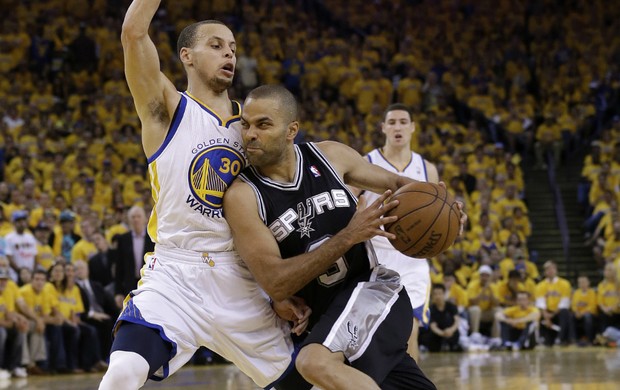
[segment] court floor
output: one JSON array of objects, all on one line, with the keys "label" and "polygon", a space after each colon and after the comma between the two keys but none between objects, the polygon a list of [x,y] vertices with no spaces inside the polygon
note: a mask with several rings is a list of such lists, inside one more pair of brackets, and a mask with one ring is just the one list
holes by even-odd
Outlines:
[{"label": "court floor", "polygon": [[[514,352],[484,352],[453,354],[445,353],[423,355],[421,365],[426,374],[433,380],[439,389],[458,390],[472,389],[557,390],[605,390],[620,389],[620,349],[558,347],[551,349]],[[244,375],[231,365],[187,367],[163,382],[148,382],[144,389],[252,390],[259,389]],[[33,377],[20,380],[0,381],[0,389],[57,390],[73,390],[96,389],[102,374],[83,374],[85,375]]]}]

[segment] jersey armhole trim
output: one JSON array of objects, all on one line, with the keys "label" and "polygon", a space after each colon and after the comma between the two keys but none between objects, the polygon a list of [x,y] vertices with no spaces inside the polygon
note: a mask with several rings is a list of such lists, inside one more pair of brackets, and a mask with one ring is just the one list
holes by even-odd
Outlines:
[{"label": "jersey armhole trim", "polygon": [[186,106],[186,97],[181,94],[181,98],[173,116],[170,127],[164,141],[157,151],[150,157],[147,160],[149,164],[156,160],[166,148],[176,133],[183,117]]}]

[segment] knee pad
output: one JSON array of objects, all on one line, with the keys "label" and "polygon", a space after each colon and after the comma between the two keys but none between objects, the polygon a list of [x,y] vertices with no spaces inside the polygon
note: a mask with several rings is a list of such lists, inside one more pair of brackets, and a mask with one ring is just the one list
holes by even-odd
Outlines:
[{"label": "knee pad", "polygon": [[148,378],[149,366],[148,362],[140,355],[134,352],[122,351],[114,351],[111,355],[108,369],[99,386],[99,390],[114,390],[123,389],[132,390],[141,388]]}]

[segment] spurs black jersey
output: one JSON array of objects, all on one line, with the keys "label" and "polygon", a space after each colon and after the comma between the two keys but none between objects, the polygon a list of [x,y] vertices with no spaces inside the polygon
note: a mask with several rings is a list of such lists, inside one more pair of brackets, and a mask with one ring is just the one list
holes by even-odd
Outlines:
[{"label": "spurs black jersey", "polygon": [[[257,199],[260,217],[270,229],[278,243],[282,258],[286,259],[315,249],[346,226],[356,211],[356,199],[350,192],[326,158],[313,143],[295,145],[297,164],[295,177],[292,183],[277,182],[261,175],[251,166],[243,171],[240,177],[253,188]],[[351,281],[355,282],[364,278],[377,263],[371,243],[367,242],[355,245],[333,264],[328,270],[295,294],[305,299],[313,311],[310,321],[310,327],[316,322],[338,292]]]}]

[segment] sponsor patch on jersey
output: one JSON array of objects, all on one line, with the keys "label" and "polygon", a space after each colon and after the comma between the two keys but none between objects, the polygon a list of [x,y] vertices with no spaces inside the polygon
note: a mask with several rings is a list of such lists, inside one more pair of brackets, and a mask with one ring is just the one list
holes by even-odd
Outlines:
[{"label": "sponsor patch on jersey", "polygon": [[[190,166],[188,180],[191,194],[197,202],[206,207],[213,209],[219,209],[222,207],[223,195],[228,187],[244,167],[245,163],[243,158],[239,152],[225,145],[217,145],[199,152],[193,159]],[[195,202],[187,202],[193,204]]]},{"label": "sponsor patch on jersey", "polygon": [[318,169],[315,165],[311,165],[313,166],[310,166],[310,170],[314,177],[320,177],[321,175],[320,171]]}]

